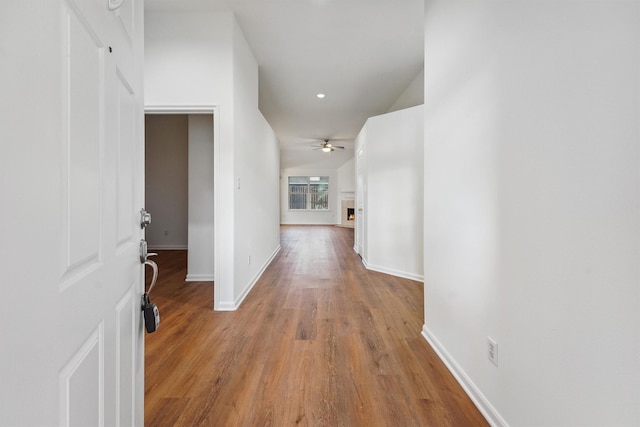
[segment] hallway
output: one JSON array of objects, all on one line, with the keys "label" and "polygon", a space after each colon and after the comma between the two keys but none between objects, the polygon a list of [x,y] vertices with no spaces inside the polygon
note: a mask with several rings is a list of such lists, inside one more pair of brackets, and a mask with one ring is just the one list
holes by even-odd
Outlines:
[{"label": "hallway", "polygon": [[206,282],[185,283],[186,251],[164,251],[157,257],[161,280],[151,294],[161,313],[161,324],[157,332],[146,336],[145,422],[147,426],[446,426],[480,426],[488,424],[420,334],[423,322],[423,291],[420,283],[366,270],[353,249],[353,229],[327,226],[282,226],[281,231],[282,249],[238,310],[234,312],[213,312],[213,290]]}]

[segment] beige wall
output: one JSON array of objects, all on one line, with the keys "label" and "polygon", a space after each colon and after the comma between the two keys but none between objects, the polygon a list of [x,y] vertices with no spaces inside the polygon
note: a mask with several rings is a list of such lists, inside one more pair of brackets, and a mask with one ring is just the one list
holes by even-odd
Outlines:
[{"label": "beige wall", "polygon": [[188,119],[186,115],[162,115],[146,115],[145,120],[145,147],[146,191],[145,208],[152,214],[152,223],[146,230],[146,238],[151,249],[187,249],[188,199]]}]

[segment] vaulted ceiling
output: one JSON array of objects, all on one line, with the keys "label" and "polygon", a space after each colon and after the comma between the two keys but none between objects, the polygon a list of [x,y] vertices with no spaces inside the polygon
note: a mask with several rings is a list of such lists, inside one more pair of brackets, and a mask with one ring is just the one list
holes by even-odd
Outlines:
[{"label": "vaulted ceiling", "polygon": [[[281,167],[337,167],[353,156],[353,141],[368,117],[386,113],[423,67],[423,28],[424,0],[145,0],[145,8],[152,10],[233,11],[259,65],[259,107],[279,138],[281,149]],[[311,145],[317,143],[330,138],[347,149],[328,154],[312,150]],[[319,92],[327,95],[322,99],[315,97]]]}]

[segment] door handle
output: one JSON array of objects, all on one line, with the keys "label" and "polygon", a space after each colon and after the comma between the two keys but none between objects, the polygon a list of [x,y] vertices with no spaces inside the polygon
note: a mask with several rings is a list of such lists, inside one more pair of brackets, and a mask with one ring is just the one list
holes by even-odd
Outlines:
[{"label": "door handle", "polygon": [[148,251],[148,247],[147,243],[143,238],[140,242],[140,246],[139,253],[140,261],[143,265],[147,262],[149,257],[158,255],[156,254],[158,253],[149,253]]},{"label": "door handle", "polygon": [[148,252],[147,242],[143,239],[140,242],[140,260],[144,267],[149,266],[153,269],[152,279],[148,289],[147,289],[145,283],[145,291],[142,296],[141,307],[143,314],[145,327],[148,333],[151,333],[156,331],[160,323],[160,317],[158,307],[150,299],[149,295],[156,284],[158,276],[158,267],[156,263],[148,258],[157,254]]},{"label": "door handle", "polygon": [[146,295],[149,295],[152,289],[155,285],[157,281],[158,275],[158,267],[156,263],[152,260],[147,260],[143,263],[145,266],[149,266],[153,269],[153,274],[151,282],[149,286],[148,290],[146,290]]}]

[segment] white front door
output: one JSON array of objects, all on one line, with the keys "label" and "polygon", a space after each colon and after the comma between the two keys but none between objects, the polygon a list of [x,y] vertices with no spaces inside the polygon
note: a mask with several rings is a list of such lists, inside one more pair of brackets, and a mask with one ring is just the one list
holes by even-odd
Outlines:
[{"label": "white front door", "polygon": [[144,333],[140,307],[143,290],[143,271],[137,251],[143,235],[138,216],[144,200],[143,55],[143,0],[36,0],[3,0],[0,21],[0,51],[2,90],[2,124],[0,132],[1,247],[0,251],[0,425],[55,426],[126,426],[143,424]]}]

